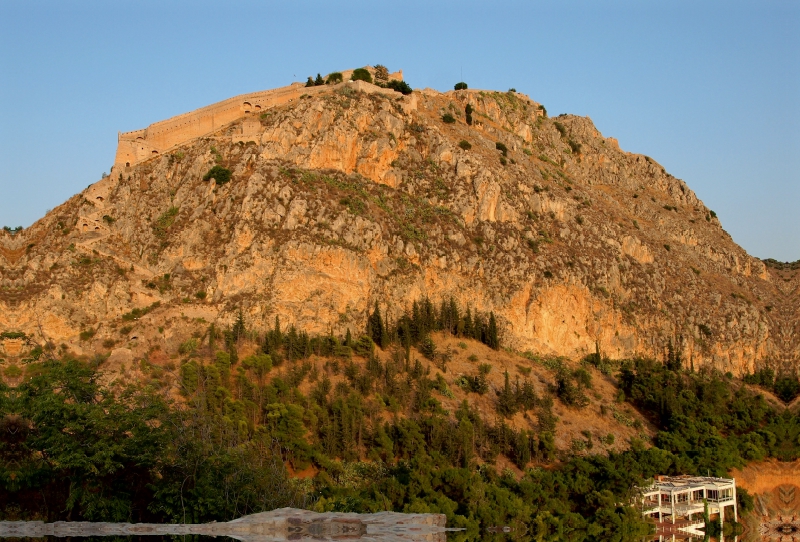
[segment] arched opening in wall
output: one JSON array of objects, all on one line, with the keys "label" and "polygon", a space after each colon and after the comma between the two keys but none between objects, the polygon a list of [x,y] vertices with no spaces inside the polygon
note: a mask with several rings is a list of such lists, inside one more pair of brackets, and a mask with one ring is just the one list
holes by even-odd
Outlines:
[{"label": "arched opening in wall", "polygon": [[138,141],[143,141],[144,139],[144,137],[142,136],[137,136],[136,139]]},{"label": "arched opening in wall", "polygon": [[261,110],[261,105],[256,104],[255,106],[255,110]]},{"label": "arched opening in wall", "polygon": [[126,168],[129,168],[130,166],[130,162],[126,162],[125,165]]},{"label": "arched opening in wall", "polygon": [[97,232],[101,231],[100,230],[100,227],[98,226],[93,229]]},{"label": "arched opening in wall", "polygon": [[86,223],[85,222],[82,226],[82,230],[84,231],[88,231],[88,224]]},{"label": "arched opening in wall", "polygon": [[151,151],[152,156],[153,155],[155,155],[159,154],[157,150],[155,150]]},{"label": "arched opening in wall", "polygon": [[96,199],[96,200],[100,200],[98,201],[102,202],[104,201],[104,198],[101,196],[97,196]]},{"label": "arched opening in wall", "polygon": [[243,110],[245,113],[249,113],[252,109],[252,104],[249,102],[244,102],[242,105]]}]

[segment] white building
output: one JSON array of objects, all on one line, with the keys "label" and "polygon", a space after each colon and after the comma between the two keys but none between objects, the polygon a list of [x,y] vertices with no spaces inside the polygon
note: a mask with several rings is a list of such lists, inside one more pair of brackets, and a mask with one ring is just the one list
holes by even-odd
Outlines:
[{"label": "white building", "polygon": [[707,502],[709,517],[718,514],[721,525],[724,521],[724,512],[727,507],[732,507],[734,520],[738,522],[735,479],[730,479],[711,477],[679,476],[670,477],[658,476],[652,485],[641,489],[640,503],[643,516],[655,519],[659,524],[670,523],[688,534],[703,535],[705,506]]}]

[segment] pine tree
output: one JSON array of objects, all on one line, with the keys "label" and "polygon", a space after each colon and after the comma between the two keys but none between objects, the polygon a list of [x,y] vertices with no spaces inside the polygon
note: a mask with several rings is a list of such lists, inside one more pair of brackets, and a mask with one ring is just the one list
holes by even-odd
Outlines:
[{"label": "pine tree", "polygon": [[673,344],[671,339],[668,345],[668,350],[666,364],[667,369],[671,371],[679,371],[682,367],[682,359],[680,349],[676,349]]},{"label": "pine tree", "polygon": [[313,79],[309,76],[305,85],[305,87],[311,87],[315,86],[315,83]]},{"label": "pine tree", "polygon": [[323,78],[322,79],[321,74],[318,73],[316,78],[314,81],[314,85],[317,86],[321,86],[325,84],[325,82]]},{"label": "pine tree", "polygon": [[384,65],[379,64],[374,67],[375,73],[375,81],[378,83],[387,83],[389,78],[389,74],[388,70]]}]

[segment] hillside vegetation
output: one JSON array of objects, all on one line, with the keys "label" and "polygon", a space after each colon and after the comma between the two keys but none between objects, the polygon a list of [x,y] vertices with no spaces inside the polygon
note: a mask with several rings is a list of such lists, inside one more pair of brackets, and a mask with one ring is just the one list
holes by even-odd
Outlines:
[{"label": "hillside vegetation", "polygon": [[[275,326],[267,335],[257,336],[242,323],[221,331],[211,327],[203,338],[184,345],[182,360],[171,372],[142,361],[136,385],[108,379],[103,361],[50,360],[30,363],[16,388],[1,388],[0,507],[4,518],[136,521],[224,521],[244,514],[285,505],[306,506],[323,511],[396,511],[446,513],[449,525],[467,527],[461,540],[487,540],[486,526],[511,525],[528,534],[521,540],[635,540],[649,529],[628,503],[634,487],[653,475],[701,472],[722,475],[749,462],[771,458],[791,461],[800,457],[800,416],[787,409],[777,409],[738,381],[710,370],[690,371],[675,357],[662,362],[644,359],[614,361],[591,355],[575,370],[558,358],[514,358],[523,377],[489,383],[480,363],[472,374],[456,376],[451,371],[456,357],[437,353],[449,335],[473,352],[493,351],[471,339],[446,329],[442,313],[433,309],[428,320],[423,309],[391,328],[381,324],[379,311],[372,314],[368,331],[386,345],[382,351],[368,335],[343,340]],[[586,430],[567,449],[557,447],[557,410],[579,412],[585,421],[599,402],[600,414],[627,424],[622,413],[632,406],[653,425],[654,437],[641,432],[615,448],[615,436]],[[616,395],[606,407],[607,398],[591,392],[606,374],[614,374]],[[739,493],[744,513],[753,506],[747,492]],[[549,373],[549,385],[527,378]]]}]

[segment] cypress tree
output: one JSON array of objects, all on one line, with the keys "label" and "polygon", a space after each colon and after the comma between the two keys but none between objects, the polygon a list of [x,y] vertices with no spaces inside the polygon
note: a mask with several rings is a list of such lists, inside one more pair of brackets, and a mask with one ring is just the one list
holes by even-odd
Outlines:
[{"label": "cypress tree", "polygon": [[369,316],[367,326],[367,334],[373,341],[376,344],[381,348],[387,347],[387,336],[386,329],[383,322],[377,300],[376,299],[373,313]]},{"label": "cypress tree", "polygon": [[487,339],[486,344],[491,348],[496,350],[499,349],[499,342],[497,326],[494,314],[492,311],[490,315],[487,333]]},{"label": "cypress tree", "polygon": [[470,307],[468,305],[466,313],[463,319],[463,336],[467,338],[474,338],[474,325],[471,313]]},{"label": "cypress tree", "polygon": [[208,337],[209,349],[213,355],[215,349],[215,345],[217,337],[217,331],[215,325],[211,324],[209,328]]},{"label": "cypress tree", "polygon": [[245,335],[246,331],[245,323],[241,307],[238,312],[237,319],[232,329],[233,336],[235,341],[239,340]]},{"label": "cypress tree", "polygon": [[450,313],[450,333],[454,335],[458,335],[458,325],[460,318],[458,305],[453,297],[451,296],[449,301]]},{"label": "cypress tree", "polygon": [[321,74],[318,73],[316,78],[314,81],[314,85],[316,86],[320,86],[325,84],[325,82],[323,78],[322,79]]}]

